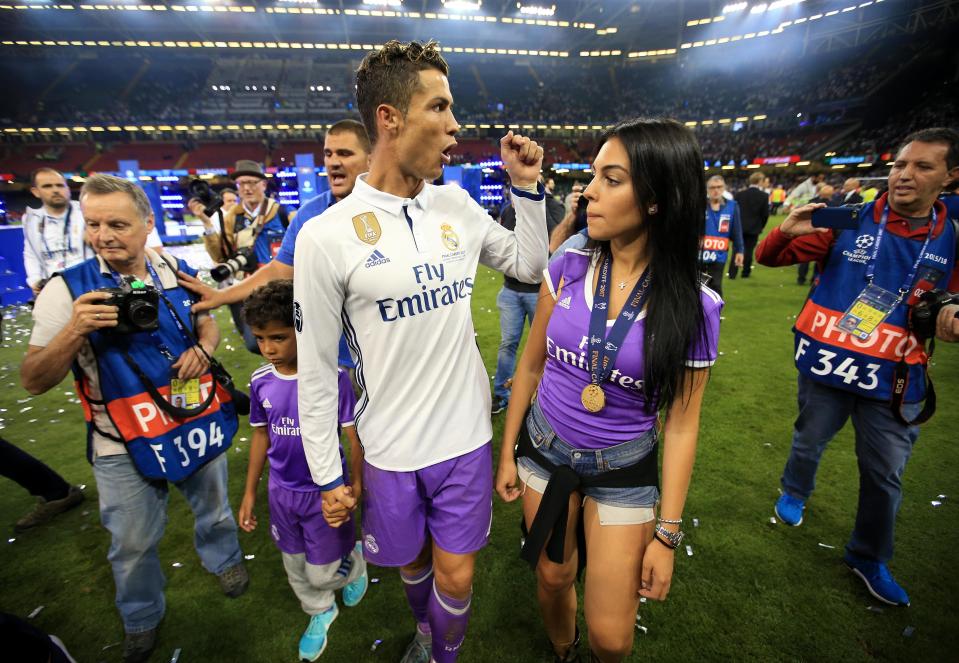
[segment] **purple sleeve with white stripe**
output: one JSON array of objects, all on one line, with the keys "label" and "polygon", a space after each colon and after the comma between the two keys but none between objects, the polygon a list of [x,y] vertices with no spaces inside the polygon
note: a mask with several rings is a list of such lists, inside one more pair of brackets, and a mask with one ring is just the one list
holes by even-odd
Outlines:
[{"label": "purple sleeve with white stripe", "polygon": [[713,291],[703,288],[701,292],[701,299],[703,307],[705,323],[705,337],[696,342],[687,359],[687,366],[694,368],[704,368],[714,364],[718,356],[718,349],[720,322],[720,317],[724,304],[721,298]]},{"label": "purple sleeve with white stripe", "polygon": [[566,254],[550,261],[547,268],[544,272],[545,282],[554,298],[556,298],[561,279],[565,266],[565,262]]},{"label": "purple sleeve with white stripe", "polygon": [[250,387],[250,408],[249,421],[251,426],[265,425],[267,422],[267,417],[259,396],[256,381]]}]

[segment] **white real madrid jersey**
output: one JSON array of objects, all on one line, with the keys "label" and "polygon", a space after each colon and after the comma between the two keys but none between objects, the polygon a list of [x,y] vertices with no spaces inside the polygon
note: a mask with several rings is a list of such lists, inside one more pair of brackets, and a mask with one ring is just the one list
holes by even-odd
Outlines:
[{"label": "white real madrid jersey", "polygon": [[474,337],[470,303],[479,261],[522,281],[538,282],[547,264],[548,250],[544,196],[512,189],[517,218],[515,233],[502,228],[459,186],[426,184],[414,199],[402,199],[366,185],[365,175],[357,179],[353,194],[305,224],[297,239],[294,261],[300,420],[303,441],[313,478],[320,486],[333,487],[342,478],[337,433],[337,348],[342,328],[357,364],[356,378],[363,391],[355,412],[356,429],[364,447],[366,461],[377,468],[394,471],[412,471],[471,452],[492,439],[489,380]]}]

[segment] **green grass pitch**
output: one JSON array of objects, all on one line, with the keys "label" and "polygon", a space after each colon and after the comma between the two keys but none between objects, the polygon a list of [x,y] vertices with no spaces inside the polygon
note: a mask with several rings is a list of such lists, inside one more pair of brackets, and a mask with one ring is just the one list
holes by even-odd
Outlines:
[{"label": "green grass pitch", "polygon": [[[713,370],[704,405],[698,455],[685,515],[692,556],[679,551],[671,594],[665,604],[642,604],[640,612],[646,635],[638,632],[631,660],[712,661],[955,661],[959,655],[959,622],[954,602],[959,584],[952,566],[959,543],[959,443],[956,420],[959,397],[959,347],[940,343],[933,359],[940,411],[923,430],[907,470],[892,571],[911,595],[912,607],[868,609],[879,605],[841,564],[842,549],[853,523],[858,483],[851,425],[847,426],[826,452],[803,526],[796,529],[769,522],[796,412],[791,326],[807,291],[795,284],[795,269],[757,268],[750,280],[727,281],[719,360]],[[12,523],[32,506],[32,498],[16,484],[0,479],[0,609],[23,616],[44,605],[31,622],[62,638],[78,661],[118,661],[122,628],[113,604],[114,584],[105,556],[110,538],[99,522],[96,486],[84,455],[84,426],[69,380],[42,397],[30,399],[19,384],[18,367],[26,348],[29,314],[5,323],[6,340],[0,352],[0,434],[50,464],[72,483],[85,484],[86,503],[45,526],[15,535]],[[278,553],[268,535],[265,481],[257,504],[261,525],[254,534],[239,533],[251,578],[250,591],[235,601],[221,595],[216,580],[202,569],[192,545],[192,516],[182,496],[171,490],[169,521],[159,552],[167,577],[167,612],[152,661],[169,661],[175,649],[181,649],[180,661],[294,662],[298,639],[308,621],[288,585]],[[464,663],[550,661],[537,608],[533,574],[519,559],[518,505],[505,505],[496,498],[491,544],[480,553],[474,588],[473,618],[461,658]],[[320,660],[333,662],[396,661],[412,633],[412,622],[396,571],[369,567],[375,581],[360,607],[343,610],[331,630],[329,646]],[[502,277],[481,267],[472,303],[479,343],[490,376],[495,368],[499,331],[495,299]],[[261,360],[245,352],[225,310],[217,315],[225,334],[218,353],[241,385]],[[231,502],[239,507],[251,432],[244,421],[229,453]],[[497,453],[503,414],[493,418]],[[930,503],[944,493],[941,507]]]}]

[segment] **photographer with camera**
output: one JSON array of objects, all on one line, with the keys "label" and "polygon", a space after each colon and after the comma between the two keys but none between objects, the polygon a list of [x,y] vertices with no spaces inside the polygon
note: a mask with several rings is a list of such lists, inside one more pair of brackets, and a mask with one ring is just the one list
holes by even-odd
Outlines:
[{"label": "photographer with camera", "polygon": [[[287,209],[273,198],[267,196],[267,178],[259,164],[250,160],[239,160],[232,175],[241,201],[228,210],[221,209],[222,201],[202,179],[191,182],[191,194],[200,200],[190,200],[190,209],[204,224],[204,243],[208,253],[217,265],[211,271],[211,276],[220,283],[232,278],[239,280],[245,275],[252,274],[261,266],[268,264],[279,251],[290,220]],[[242,317],[239,303],[231,309],[235,324],[250,352],[259,353],[256,341]],[[215,214],[219,219],[220,231],[216,230],[212,218]]]},{"label": "photographer with camera", "polygon": [[957,260],[957,228],[937,197],[945,183],[959,175],[959,132],[938,127],[910,134],[900,147],[888,177],[888,193],[861,207],[856,218],[847,208],[848,227],[821,227],[824,219],[843,219],[844,213],[818,214],[817,210],[837,210],[818,203],[799,206],[757,248],[757,261],[765,266],[782,266],[817,260],[822,272],[795,324],[795,362],[799,371],[798,386],[799,415],[795,423],[791,451],[782,476],[782,495],[774,506],[778,518],[790,526],[801,525],[806,504],[814,488],[817,468],[824,449],[851,416],[855,431],[860,483],[857,517],[843,560],[877,599],[892,605],[910,605],[906,591],[894,580],[887,566],[893,555],[895,518],[901,502],[903,472],[919,433],[919,426],[935,412],[935,395],[927,369],[929,356],[925,342],[934,336],[947,342],[959,341],[956,300],[943,291],[959,291]]},{"label": "photographer with camera", "polygon": [[154,647],[157,628],[165,613],[164,578],[157,553],[166,520],[169,481],[182,492],[195,514],[195,545],[204,567],[218,576],[223,593],[235,598],[244,592],[248,583],[227,490],[227,450],[237,429],[237,415],[222,373],[211,372],[211,357],[220,339],[216,322],[207,315],[191,317],[192,296],[177,283],[177,271],[196,274],[190,266],[145,248],[154,220],[146,194],[131,181],[99,173],[87,179],[79,199],[96,256],[60,273],[47,283],[37,299],[29,348],[21,368],[22,385],[35,396],[58,386],[72,368],[88,423],[87,450],[99,492],[101,521],[113,538],[108,554],[116,586],[116,603],[125,627],[124,661],[145,661]]}]

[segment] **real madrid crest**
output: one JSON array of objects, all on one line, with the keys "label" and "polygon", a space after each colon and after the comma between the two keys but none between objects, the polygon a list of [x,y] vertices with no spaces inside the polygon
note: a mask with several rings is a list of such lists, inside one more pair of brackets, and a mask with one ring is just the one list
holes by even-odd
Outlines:
[{"label": "real madrid crest", "polygon": [[451,251],[456,251],[460,247],[458,235],[454,231],[450,225],[445,223],[441,225],[441,239],[446,248]]},{"label": "real madrid crest", "polygon": [[382,233],[380,225],[373,212],[366,212],[352,217],[352,221],[357,237],[362,241],[371,245],[375,245],[381,237]]}]

